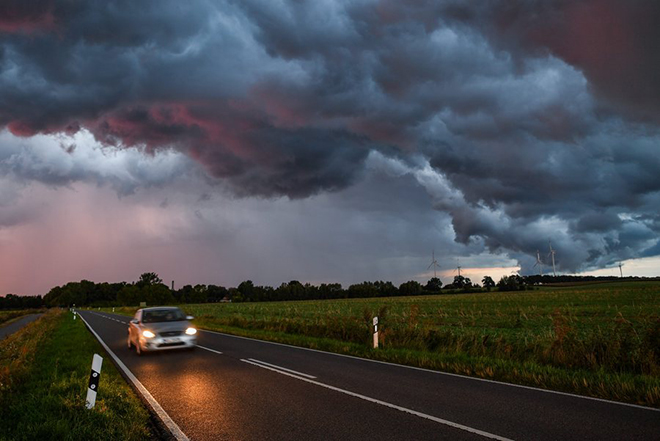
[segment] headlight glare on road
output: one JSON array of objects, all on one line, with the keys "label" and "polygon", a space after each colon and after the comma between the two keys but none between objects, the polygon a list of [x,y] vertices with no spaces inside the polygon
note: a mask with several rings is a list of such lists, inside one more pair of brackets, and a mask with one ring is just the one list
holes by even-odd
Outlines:
[{"label": "headlight glare on road", "polygon": [[155,337],[155,334],[152,332],[148,330],[144,330],[142,333],[143,336],[147,338],[151,338]]},{"label": "headlight glare on road", "polygon": [[185,333],[188,335],[193,335],[197,333],[197,330],[194,328],[190,327],[186,329]]}]

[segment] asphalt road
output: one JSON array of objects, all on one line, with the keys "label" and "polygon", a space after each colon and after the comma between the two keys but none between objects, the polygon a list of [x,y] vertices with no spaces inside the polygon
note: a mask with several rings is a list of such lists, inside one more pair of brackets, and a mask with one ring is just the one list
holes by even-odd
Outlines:
[{"label": "asphalt road", "polygon": [[6,326],[0,327],[0,340],[17,331],[29,323],[34,321],[38,318],[44,314],[28,314],[13,322]]},{"label": "asphalt road", "polygon": [[81,315],[146,388],[191,440],[423,440],[505,439],[526,440],[643,440],[660,439],[660,411],[652,409],[586,398],[366,360],[204,331],[200,331],[198,348],[192,352],[167,351],[139,357],[126,346],[128,317],[82,310]]}]

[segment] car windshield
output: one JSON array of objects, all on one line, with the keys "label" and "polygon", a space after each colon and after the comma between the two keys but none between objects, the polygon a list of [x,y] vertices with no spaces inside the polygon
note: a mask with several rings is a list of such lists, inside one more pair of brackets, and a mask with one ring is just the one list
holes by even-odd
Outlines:
[{"label": "car windshield", "polygon": [[142,319],[143,323],[169,322],[174,321],[181,321],[186,319],[182,311],[178,309],[165,309],[161,310],[143,311],[143,317]]}]

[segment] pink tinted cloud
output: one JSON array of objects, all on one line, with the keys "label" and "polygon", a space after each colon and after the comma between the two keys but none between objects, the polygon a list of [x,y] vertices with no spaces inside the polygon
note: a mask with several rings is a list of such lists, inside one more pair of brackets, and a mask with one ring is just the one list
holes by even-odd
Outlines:
[{"label": "pink tinted cloud", "polygon": [[0,5],[0,32],[13,33],[32,33],[45,30],[51,30],[55,28],[55,17],[53,13],[53,4],[51,0],[40,1],[5,0]]},{"label": "pink tinted cloud", "polygon": [[639,1],[622,2],[615,0],[589,0],[580,2],[565,2],[551,15],[545,16],[527,31],[531,41],[539,45],[548,47],[553,53],[582,70],[600,95],[618,104],[622,104],[634,114],[653,114],[660,119],[660,108],[657,101],[660,96],[660,28],[657,23],[660,18],[660,3]]},{"label": "pink tinted cloud", "polygon": [[[271,139],[264,138],[260,132],[272,126],[287,129],[292,121],[287,119],[285,107],[266,106],[267,111],[251,98],[243,99],[147,103],[123,108],[106,114],[97,121],[90,122],[90,130],[100,141],[111,144],[120,143],[125,146],[145,145],[150,152],[162,147],[176,145],[212,171],[220,170],[220,174],[224,174],[222,161],[230,157],[255,164],[271,163],[279,159],[279,151],[270,145]],[[298,121],[306,125],[307,121]]]},{"label": "pink tinted cloud", "polygon": [[32,125],[28,122],[20,120],[15,120],[8,123],[7,127],[12,134],[16,136],[23,137],[30,137],[36,135],[40,131],[32,127]]}]

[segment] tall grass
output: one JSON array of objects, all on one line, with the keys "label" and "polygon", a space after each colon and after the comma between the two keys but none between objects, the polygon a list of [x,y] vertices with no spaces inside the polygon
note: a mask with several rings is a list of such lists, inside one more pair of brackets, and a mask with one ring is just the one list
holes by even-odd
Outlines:
[{"label": "tall grass", "polygon": [[33,363],[36,350],[53,330],[55,326],[55,318],[59,313],[55,311],[51,311],[27,326],[19,332],[14,333],[6,337],[0,344],[0,409],[5,407],[5,401],[15,389],[17,384],[20,384],[26,377]]},{"label": "tall grass", "polygon": [[148,413],[106,356],[98,390],[96,406],[92,410],[85,409],[85,398],[93,353],[104,354],[101,347],[85,328],[81,320],[72,321],[70,314],[52,310],[41,318],[7,339],[0,344],[0,421],[0,439],[5,440],[93,440],[140,440],[153,438]]}]

